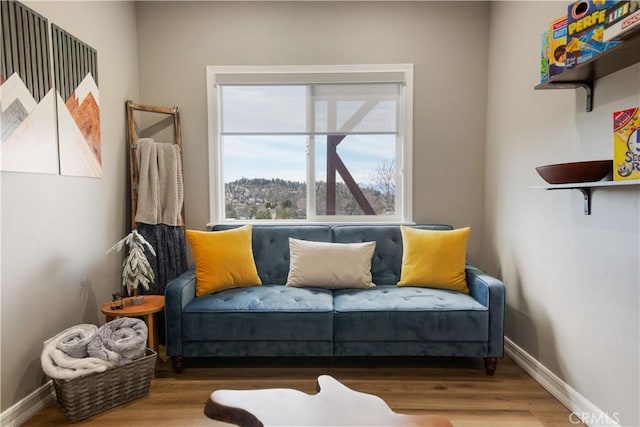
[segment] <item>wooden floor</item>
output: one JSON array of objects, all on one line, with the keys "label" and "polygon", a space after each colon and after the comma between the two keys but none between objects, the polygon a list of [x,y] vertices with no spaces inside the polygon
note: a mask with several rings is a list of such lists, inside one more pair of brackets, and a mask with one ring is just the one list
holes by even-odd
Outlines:
[{"label": "wooden floor", "polygon": [[[169,361],[159,360],[149,395],[74,424],[76,426],[142,426],[165,427],[204,426],[218,427],[229,425],[206,418],[203,412],[204,405],[211,392],[218,389],[293,388],[309,393],[316,393],[316,378],[322,374],[329,374],[354,390],[381,396],[396,413],[417,414],[441,414],[458,427],[576,426],[569,421],[570,412],[508,358],[500,360],[495,377],[485,376],[481,360],[464,359],[365,359],[343,360],[290,360],[285,364],[280,360],[187,361],[185,372],[177,376],[171,370]],[[25,426],[49,426],[68,425],[66,417],[55,401],[28,420]]]}]

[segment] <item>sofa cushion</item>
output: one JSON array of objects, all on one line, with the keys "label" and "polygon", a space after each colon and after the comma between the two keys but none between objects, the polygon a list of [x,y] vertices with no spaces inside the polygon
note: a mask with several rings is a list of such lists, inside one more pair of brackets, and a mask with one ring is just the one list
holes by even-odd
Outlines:
[{"label": "sofa cushion", "polygon": [[331,290],[308,288],[292,288],[279,285],[264,285],[260,287],[231,289],[194,299],[183,308],[183,336],[186,341],[220,340],[224,341],[243,340],[267,341],[272,340],[300,340],[304,341],[323,340],[332,341],[333,325],[333,303]]},{"label": "sofa cushion", "polygon": [[371,271],[371,260],[375,247],[375,242],[355,243],[336,243],[307,241],[289,238],[290,256],[290,269],[286,286],[297,287],[319,287],[329,289],[360,288],[369,288],[375,286],[372,282]]},{"label": "sofa cushion", "polygon": [[[338,225],[333,227],[334,238],[334,242],[341,243],[348,243],[376,241],[376,248],[373,255],[371,269],[373,282],[377,285],[396,285],[400,277],[403,251],[402,238],[399,225]],[[451,230],[452,226],[447,225],[432,224],[434,225],[424,225],[414,226],[418,229],[439,230]]]},{"label": "sofa cushion", "polygon": [[195,262],[196,286],[196,295],[199,296],[225,289],[259,285],[263,284],[257,273],[252,251],[252,229],[250,224],[237,229],[214,232],[209,232],[186,230],[186,234],[190,244]]},{"label": "sofa cushion", "polygon": [[334,292],[335,327],[334,341],[485,341],[488,337],[488,309],[468,295],[458,292],[438,289],[385,285],[365,290],[339,290]]},{"label": "sofa cushion", "polygon": [[454,290],[459,292],[470,293],[466,282],[465,269],[465,261],[467,241],[470,231],[469,227],[453,230],[422,230],[401,225],[401,231],[403,242],[403,252],[401,276],[398,286],[420,286]]},{"label": "sofa cushion", "polygon": [[[253,225],[252,245],[254,258],[258,273],[263,283],[285,285],[289,270],[289,238],[326,242],[332,242],[332,231],[330,226],[322,225],[303,225],[297,226],[275,225]],[[222,230],[239,227],[234,225],[215,225],[212,230]]]}]

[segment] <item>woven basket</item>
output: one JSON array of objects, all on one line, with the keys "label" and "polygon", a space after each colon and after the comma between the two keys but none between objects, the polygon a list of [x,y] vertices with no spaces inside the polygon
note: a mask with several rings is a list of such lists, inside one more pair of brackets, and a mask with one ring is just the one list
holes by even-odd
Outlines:
[{"label": "woven basket", "polygon": [[103,372],[89,375],[70,380],[53,379],[53,382],[57,398],[68,420],[73,423],[85,419],[119,405],[144,396],[148,394],[157,356],[155,352],[147,348],[145,356],[130,363],[107,370]]}]

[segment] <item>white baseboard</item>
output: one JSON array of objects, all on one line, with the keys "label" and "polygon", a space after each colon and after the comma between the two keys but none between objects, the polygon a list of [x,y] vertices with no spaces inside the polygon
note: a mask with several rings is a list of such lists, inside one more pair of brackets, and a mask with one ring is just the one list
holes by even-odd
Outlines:
[{"label": "white baseboard", "polygon": [[569,421],[576,425],[579,420],[588,426],[593,427],[607,426],[608,427],[620,427],[619,422],[619,418],[617,413],[611,414],[604,412],[543,365],[536,359],[505,336],[505,351],[508,356],[537,382],[571,411],[570,417]]},{"label": "white baseboard", "polygon": [[43,408],[51,401],[55,398],[53,385],[52,381],[49,381],[15,404],[5,411],[0,414],[0,426],[13,427],[19,426],[30,418]]}]

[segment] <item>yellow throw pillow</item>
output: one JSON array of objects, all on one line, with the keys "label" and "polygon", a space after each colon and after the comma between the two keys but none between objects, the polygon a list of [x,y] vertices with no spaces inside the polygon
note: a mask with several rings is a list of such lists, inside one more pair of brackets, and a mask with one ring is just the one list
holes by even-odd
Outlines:
[{"label": "yellow throw pillow", "polygon": [[192,251],[195,262],[196,288],[196,295],[199,296],[231,288],[254,286],[262,284],[257,272],[252,251],[252,225],[247,225],[235,229],[211,232],[188,230],[186,232]]},{"label": "yellow throw pillow", "polygon": [[465,274],[465,261],[467,240],[470,232],[470,227],[453,230],[422,230],[401,225],[401,230],[403,242],[403,254],[401,276],[397,286],[429,287],[453,290],[469,294]]}]

